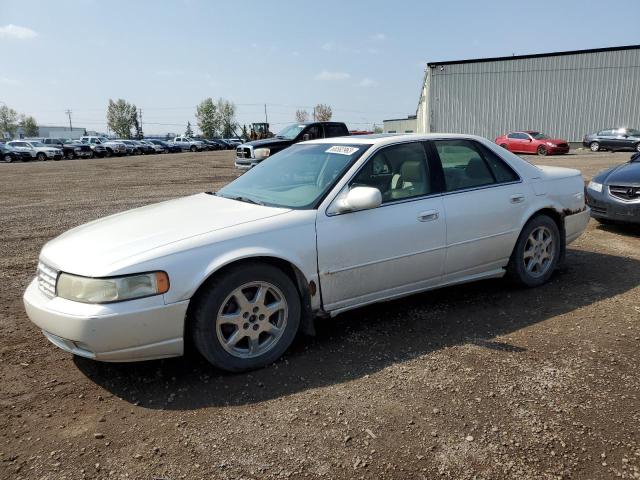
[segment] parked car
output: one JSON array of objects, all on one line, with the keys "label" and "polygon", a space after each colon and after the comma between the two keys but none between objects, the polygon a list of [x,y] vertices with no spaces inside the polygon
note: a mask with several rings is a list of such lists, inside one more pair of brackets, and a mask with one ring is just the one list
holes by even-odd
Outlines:
[{"label": "parked car", "polygon": [[4,143],[0,143],[0,159],[6,163],[10,163],[16,161],[28,161],[32,159],[30,152],[18,150],[11,146]]},{"label": "parked car", "polygon": [[134,143],[140,147],[142,153],[145,154],[154,154],[157,152],[156,151],[153,145],[148,144],[141,140],[133,140]]},{"label": "parked car", "polygon": [[214,141],[220,145],[222,150],[233,150],[237,148],[235,145],[228,141],[224,139],[215,139],[212,141]]},{"label": "parked car", "polygon": [[34,139],[48,146],[61,149],[63,153],[64,158],[70,159],[81,158],[91,158],[93,155],[93,151],[89,145],[82,144],[82,142],[70,139],[62,138],[37,138],[39,139]]},{"label": "parked car", "polygon": [[640,223],[640,152],[633,154],[629,162],[605,170],[596,175],[589,183],[587,189],[587,202],[591,209],[591,216],[603,224],[616,223]]},{"label": "parked car", "polygon": [[596,133],[588,134],[583,138],[583,145],[592,151],[596,152],[600,150],[608,150],[613,152],[621,150],[634,150],[640,153],[640,131],[632,128],[618,128],[616,129],[608,129],[602,130]]},{"label": "parked car", "polygon": [[161,140],[151,139],[145,141],[150,142],[154,144],[163,148],[166,153],[178,153],[182,151],[182,149],[180,146],[163,141]]},{"label": "parked car", "polygon": [[505,276],[530,288],[546,283],[565,254],[565,246],[581,235],[589,220],[589,209],[584,206],[584,182],[579,171],[557,167],[536,167],[485,139],[466,135],[429,135],[357,136],[303,142],[281,151],[216,192],[201,193],[113,215],[75,228],[48,242],[40,252],[37,276],[23,294],[27,315],[55,345],[76,355],[107,361],[134,361],[182,355],[187,336],[209,362],[224,370],[239,371],[261,367],[276,360],[288,348],[299,330],[310,331],[313,315],[330,316],[365,305],[449,285]]},{"label": "parked car", "polygon": [[165,153],[165,149],[163,146],[159,145],[147,140],[138,140],[138,142],[146,146],[148,150],[148,153]]},{"label": "parked car", "polygon": [[94,147],[100,145],[105,148],[104,153],[100,152],[100,156],[109,157],[113,155],[127,155],[127,147],[125,144],[118,141],[111,140],[104,137],[88,136],[84,136],[80,138],[81,142],[89,144],[96,153],[99,151]]},{"label": "parked car", "polygon": [[246,170],[252,168],[268,157],[296,143],[307,140],[337,137],[342,136],[349,136],[349,131],[345,124],[340,122],[310,122],[289,125],[280,132],[273,138],[252,141],[236,147],[236,152],[235,167],[242,170]]},{"label": "parked car", "polygon": [[208,150],[213,151],[218,151],[222,149],[223,148],[221,144],[214,140],[205,139],[201,141],[203,141],[207,147]]},{"label": "parked car", "polygon": [[126,149],[126,155],[139,155],[144,153],[144,148],[136,142],[132,140],[126,139],[117,139],[117,141],[125,145]]},{"label": "parked car", "polygon": [[180,136],[175,138],[170,142],[174,144],[181,147],[182,151],[189,151],[193,152],[205,150],[205,146],[203,142],[184,136]]},{"label": "parked car", "polygon": [[51,159],[54,160],[59,160],[63,158],[63,153],[61,149],[52,147],[49,147],[38,141],[13,140],[15,141],[8,142],[8,145],[19,151],[28,152],[32,158],[43,161]]},{"label": "parked car", "polygon": [[538,131],[514,131],[498,137],[495,139],[495,143],[508,150],[515,153],[535,153],[539,155],[556,154],[565,154],[569,152],[570,148],[566,140],[556,138],[552,138]]}]

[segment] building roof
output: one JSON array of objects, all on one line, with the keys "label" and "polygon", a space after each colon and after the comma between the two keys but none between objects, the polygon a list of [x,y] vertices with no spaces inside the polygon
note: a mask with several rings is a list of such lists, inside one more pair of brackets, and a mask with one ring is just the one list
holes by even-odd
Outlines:
[{"label": "building roof", "polygon": [[560,56],[586,54],[593,53],[617,51],[640,49],[640,45],[628,45],[626,46],[622,46],[601,48],[581,50],[564,51],[543,53],[535,54],[494,57],[461,60],[457,60],[436,62],[430,62],[426,65],[431,68],[443,65],[460,64],[485,62],[504,61],[535,58],[539,58]]},{"label": "building roof", "polygon": [[400,118],[388,119],[384,119],[383,122],[398,121],[414,120],[418,117],[415,115],[409,115],[405,118]]}]

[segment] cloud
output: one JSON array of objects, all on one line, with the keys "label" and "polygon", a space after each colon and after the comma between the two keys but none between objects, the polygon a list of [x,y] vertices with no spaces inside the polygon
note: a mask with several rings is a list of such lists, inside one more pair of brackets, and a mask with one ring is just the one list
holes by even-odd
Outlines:
[{"label": "cloud", "polygon": [[351,78],[351,76],[349,73],[341,72],[332,72],[324,70],[319,74],[316,77],[317,80],[327,81],[344,80]]},{"label": "cloud", "polygon": [[333,42],[325,42],[321,47],[322,50],[328,51],[332,51],[336,49],[336,44]]},{"label": "cloud", "polygon": [[14,79],[6,77],[0,77],[0,84],[4,85],[8,85],[15,86],[20,84],[20,82]]},{"label": "cloud", "polygon": [[358,86],[363,87],[374,87],[378,85],[378,83],[374,80],[368,77],[364,77],[358,85]]},{"label": "cloud", "polygon": [[22,40],[29,39],[36,37],[38,34],[32,29],[11,24],[0,27],[0,38],[10,38]]},{"label": "cloud", "polygon": [[378,41],[382,41],[386,40],[387,36],[383,33],[377,33],[375,34],[370,36],[370,39],[373,40]]}]

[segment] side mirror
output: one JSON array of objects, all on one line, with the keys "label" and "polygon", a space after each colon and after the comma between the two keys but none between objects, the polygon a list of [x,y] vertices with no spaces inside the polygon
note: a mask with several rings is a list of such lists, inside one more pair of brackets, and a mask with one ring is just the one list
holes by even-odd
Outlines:
[{"label": "side mirror", "polygon": [[302,136],[302,141],[307,141],[311,139],[311,135],[307,133]]},{"label": "side mirror", "polygon": [[532,141],[531,137],[530,139],[529,137],[528,142],[531,143]]},{"label": "side mirror", "polygon": [[343,199],[338,200],[337,209],[339,213],[345,212],[371,209],[379,207],[382,202],[381,192],[377,188],[360,186],[351,189]]}]

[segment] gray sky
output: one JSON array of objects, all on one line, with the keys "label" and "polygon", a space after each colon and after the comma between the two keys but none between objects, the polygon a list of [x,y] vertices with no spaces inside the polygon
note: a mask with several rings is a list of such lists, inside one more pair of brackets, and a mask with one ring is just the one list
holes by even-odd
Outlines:
[{"label": "gray sky", "polygon": [[521,2],[493,1],[380,1],[354,2],[327,0],[322,2],[266,1],[94,1],[90,0],[58,1],[0,0],[0,101],[24,114],[34,115],[40,124],[67,125],[66,109],[72,109],[74,126],[104,131],[107,99],[124,98],[142,108],[144,133],[183,132],[188,120],[195,124],[195,105],[207,97],[223,97],[236,103],[238,122],[264,121],[265,102],[273,131],[294,120],[294,110],[324,102],[333,106],[335,120],[346,121],[351,128],[368,129],[385,119],[415,113],[425,63],[433,61],[604,47],[640,43],[636,16],[623,14],[630,4],[603,4],[584,0]]}]

